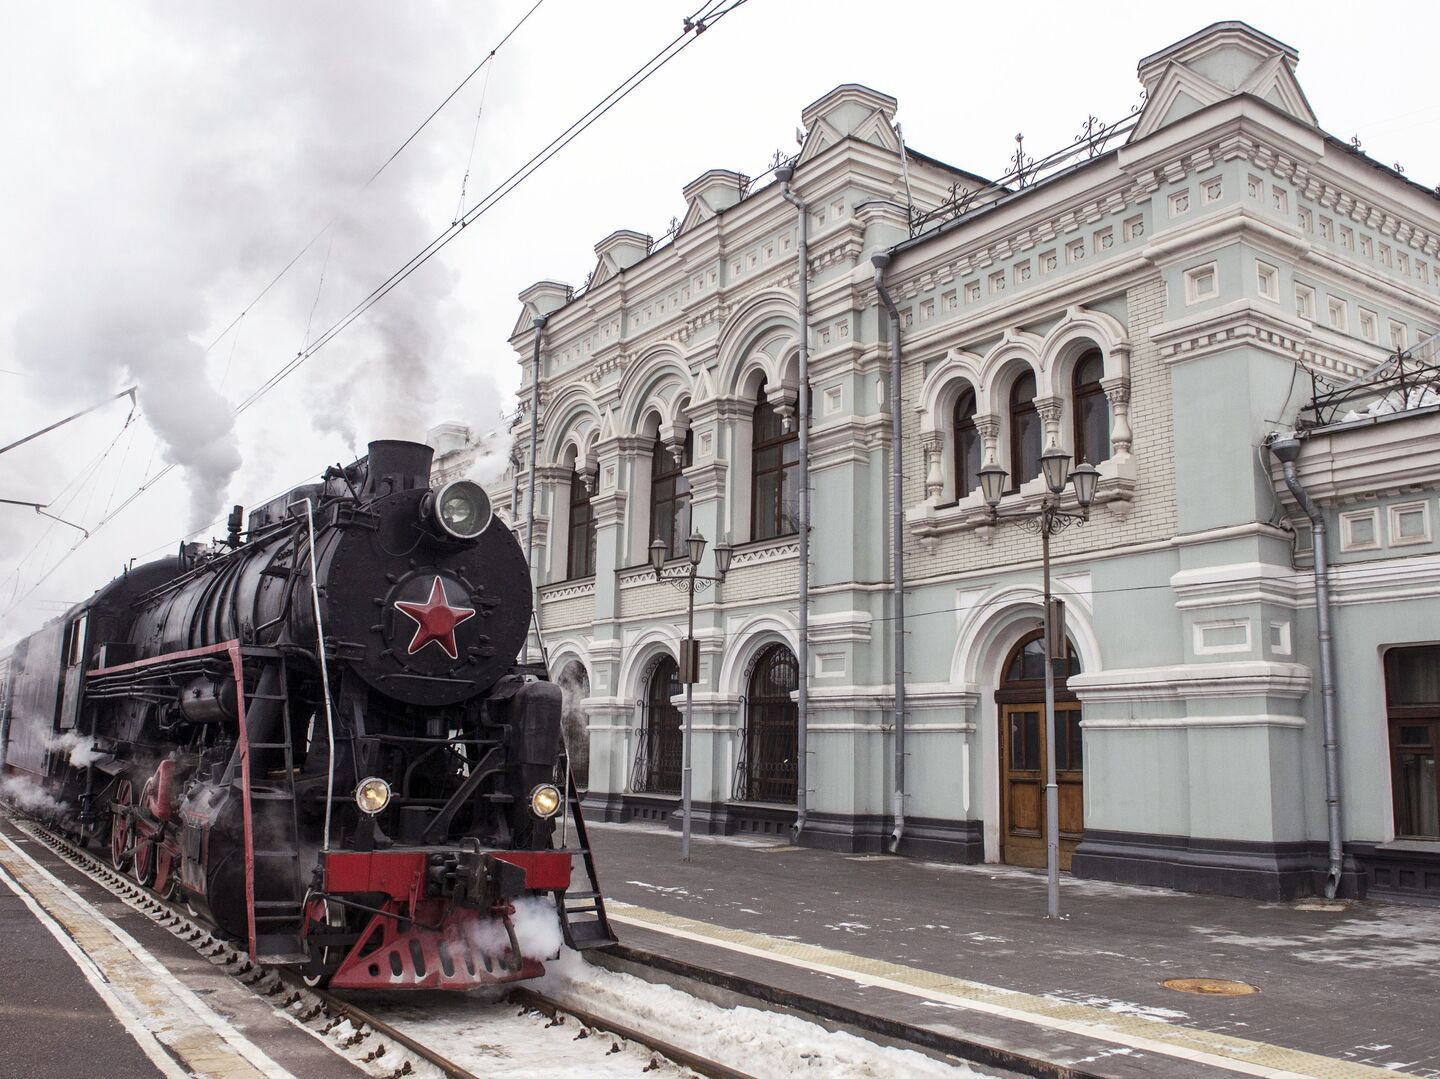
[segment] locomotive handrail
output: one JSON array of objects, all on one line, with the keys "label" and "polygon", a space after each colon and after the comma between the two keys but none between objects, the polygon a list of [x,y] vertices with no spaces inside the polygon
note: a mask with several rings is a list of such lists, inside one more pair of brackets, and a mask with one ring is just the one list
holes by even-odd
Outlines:
[{"label": "locomotive handrail", "polygon": [[325,711],[328,755],[327,760],[327,790],[321,851],[328,851],[330,843],[335,776],[334,731],[333,713],[327,661],[324,652],[325,642],[315,560],[315,537],[313,519],[313,504],[308,496],[289,505],[288,510],[303,502],[308,533],[308,556],[310,580],[317,639],[317,654]]}]

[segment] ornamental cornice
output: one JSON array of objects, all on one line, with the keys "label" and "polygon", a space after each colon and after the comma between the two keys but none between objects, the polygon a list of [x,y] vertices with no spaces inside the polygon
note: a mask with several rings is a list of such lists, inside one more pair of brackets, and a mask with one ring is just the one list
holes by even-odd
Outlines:
[{"label": "ornamental cornice", "polygon": [[630,365],[631,357],[620,351],[613,355],[605,358],[593,364],[584,374],[584,379],[593,384],[598,384],[604,377],[612,372],[623,373]]},{"label": "ornamental cornice", "polygon": [[799,541],[791,536],[777,541],[764,541],[760,543],[749,544],[736,549],[732,557],[732,571],[738,567],[758,565],[787,561],[798,556]]},{"label": "ornamental cornice", "polygon": [[538,589],[542,604],[550,603],[585,596],[593,596],[595,591],[595,579],[591,577],[582,580],[561,582],[556,584],[542,586]]},{"label": "ornamental cornice", "polygon": [[1305,696],[1311,685],[1311,669],[1301,664],[1260,661],[1197,663],[1164,667],[1116,669],[1072,675],[1068,686],[1084,702],[1112,702],[1223,699],[1246,697],[1268,697],[1297,700]]},{"label": "ornamental cornice", "polygon": [[1205,312],[1153,327],[1150,332],[1151,339],[1157,345],[1162,362],[1173,364],[1239,347],[1252,347],[1291,360],[1299,359],[1308,335],[1308,327],[1299,322],[1259,308],[1250,299],[1242,299]]}]

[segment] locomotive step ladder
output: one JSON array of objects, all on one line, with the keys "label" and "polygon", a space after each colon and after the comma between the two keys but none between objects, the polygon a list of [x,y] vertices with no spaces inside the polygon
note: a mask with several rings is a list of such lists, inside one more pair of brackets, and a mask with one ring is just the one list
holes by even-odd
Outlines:
[{"label": "locomotive step ladder", "polygon": [[589,888],[578,891],[569,890],[556,894],[557,906],[560,911],[562,931],[565,943],[573,949],[582,950],[616,944],[617,939],[611,930],[580,805],[579,797],[569,776],[567,763],[567,781],[566,786],[567,808],[575,829],[575,837],[578,847],[567,847],[570,852],[581,856]]},{"label": "locomotive step ladder", "polygon": [[[288,693],[288,672],[283,654],[266,657],[257,669],[254,692],[246,692],[247,733],[262,726],[261,714],[270,720],[269,731],[279,731],[283,737],[274,741],[248,741],[250,765],[246,772],[246,836],[251,845],[249,863],[251,905],[253,912],[253,957],[258,963],[293,964],[309,958],[301,933],[304,893],[300,862],[298,821],[294,779],[295,775]],[[260,771],[257,761],[274,760],[278,756],[279,766]],[[278,705],[278,726],[274,721]]]}]

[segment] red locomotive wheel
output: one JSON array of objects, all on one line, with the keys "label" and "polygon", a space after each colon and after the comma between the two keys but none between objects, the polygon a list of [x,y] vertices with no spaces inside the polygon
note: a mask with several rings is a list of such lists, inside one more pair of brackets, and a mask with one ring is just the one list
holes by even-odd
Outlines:
[{"label": "red locomotive wheel", "polygon": [[128,868],[132,859],[135,834],[135,827],[129,810],[133,803],[133,788],[130,780],[122,778],[117,781],[112,801],[112,811],[110,843],[112,866],[122,872]]},{"label": "red locomotive wheel", "polygon": [[149,888],[154,884],[156,877],[156,840],[152,837],[137,834],[132,867],[132,875],[135,881],[143,887]]}]

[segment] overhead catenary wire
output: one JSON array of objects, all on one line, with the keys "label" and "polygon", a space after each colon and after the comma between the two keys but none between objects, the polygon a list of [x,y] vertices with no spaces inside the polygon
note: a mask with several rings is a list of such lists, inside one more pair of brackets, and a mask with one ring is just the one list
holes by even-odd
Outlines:
[{"label": "overhead catenary wire", "polygon": [[[683,30],[554,138],[485,195],[455,223],[443,230],[302,350],[236,405],[232,414],[244,413],[456,238],[468,226],[500,202],[529,177],[692,44],[700,34],[743,5],[747,0],[708,0],[683,22]],[[76,550],[176,467],[172,461],[132,492],[83,536],[29,589],[0,613],[5,618],[34,593]],[[231,324],[232,328],[325,232],[323,228]],[[371,182],[424,127],[424,122],[372,177]],[[466,80],[488,62],[489,53]],[[208,348],[223,338],[227,328]],[[442,103],[425,123],[443,108]]]},{"label": "overhead catenary wire", "polygon": [[235,407],[236,414],[245,411],[291,374],[450,243],[469,225],[491,209],[570,143],[693,43],[701,32],[746,2],[737,0],[721,7],[723,0],[712,0],[695,20],[687,20],[686,28],[563,131],[492,189],[472,208],[436,236],[336,321],[309,346],[271,375]]},{"label": "overhead catenary wire", "polygon": [[[446,106],[519,30],[542,4],[545,0],[537,0],[486,55],[446,96],[396,148],[366,180],[359,188],[359,194],[368,189],[424,130]],[[265,297],[336,223],[341,215],[336,213],[292,256],[280,270],[217,335],[206,348],[207,355]]]}]

